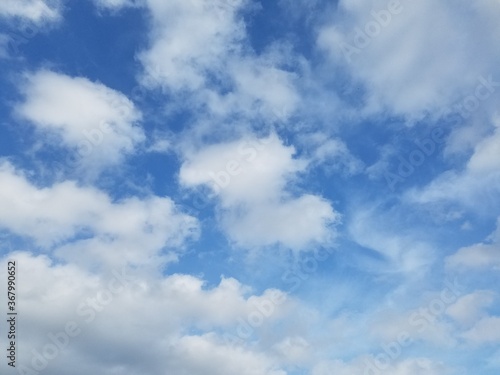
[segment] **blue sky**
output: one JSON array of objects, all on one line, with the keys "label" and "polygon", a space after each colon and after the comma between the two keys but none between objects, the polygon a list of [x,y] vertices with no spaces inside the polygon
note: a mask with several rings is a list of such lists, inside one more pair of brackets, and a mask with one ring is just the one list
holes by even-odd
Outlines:
[{"label": "blue sky", "polygon": [[[9,259],[17,261],[19,314],[16,369],[2,359],[2,374],[75,374],[342,375],[498,374],[500,367],[500,297],[498,293],[500,261],[500,54],[498,50],[500,5],[497,1],[367,0],[312,1],[192,0],[4,0],[0,6],[0,195],[1,275],[5,281]],[[0,288],[2,301],[6,300],[6,288]]]}]

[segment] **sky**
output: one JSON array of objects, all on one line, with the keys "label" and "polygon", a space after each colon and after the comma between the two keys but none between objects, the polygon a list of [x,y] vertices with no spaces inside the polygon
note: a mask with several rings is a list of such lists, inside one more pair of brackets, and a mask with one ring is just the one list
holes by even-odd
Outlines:
[{"label": "sky", "polygon": [[[500,81],[500,2],[496,0],[268,0],[1,0],[0,7],[0,275],[2,374],[94,375],[492,375],[500,372]],[[14,344],[8,338],[8,270],[14,263],[16,271],[16,319]]]}]

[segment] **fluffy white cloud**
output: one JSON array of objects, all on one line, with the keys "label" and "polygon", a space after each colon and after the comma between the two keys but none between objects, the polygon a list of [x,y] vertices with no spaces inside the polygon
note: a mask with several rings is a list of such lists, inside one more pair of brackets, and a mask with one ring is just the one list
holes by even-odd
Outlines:
[{"label": "fluffy white cloud", "polygon": [[[473,4],[463,0],[456,2],[445,1],[437,3],[431,0],[418,1],[396,0],[366,0],[354,1],[346,0],[340,2],[332,21],[319,30],[317,43],[319,47],[327,52],[334,63],[345,66],[351,74],[354,81],[364,84],[367,91],[366,108],[369,112],[387,109],[393,113],[415,117],[443,109],[474,88],[479,75],[497,72],[499,53],[494,48],[500,34],[500,28],[496,20],[500,13],[499,2],[479,1]],[[435,32],[434,25],[439,25],[439,32]],[[483,43],[476,43],[479,38]]]},{"label": "fluffy white cloud", "polygon": [[166,2],[158,0],[148,0],[146,4],[153,18],[150,47],[142,52],[139,57],[144,66],[143,85],[152,88],[161,88],[188,96],[189,100],[185,105],[204,107],[214,114],[223,116],[234,113],[241,113],[252,118],[259,114],[271,119],[277,118],[281,120],[288,117],[298,105],[299,97],[295,88],[296,75],[282,67],[291,64],[293,59],[287,48],[277,43],[270,46],[262,55],[256,55],[249,44],[242,12],[251,6],[247,0],[187,1],[178,0]]},{"label": "fluffy white cloud", "polygon": [[[270,300],[270,293],[282,293],[269,289],[258,295],[252,295],[247,287],[232,279],[223,279],[219,285],[208,288],[201,279],[192,276],[177,274],[168,276],[141,278],[127,270],[116,270],[98,275],[91,274],[74,265],[54,264],[45,256],[37,256],[24,252],[10,253],[8,258],[16,261],[19,272],[30,277],[24,277],[17,291],[19,305],[23,310],[23,329],[19,331],[18,368],[26,367],[33,369],[34,350],[41,355],[34,363],[39,365],[46,361],[43,370],[56,375],[68,373],[82,375],[91,372],[98,375],[112,374],[157,374],[161,372],[179,374],[230,375],[237,373],[248,375],[286,375],[285,371],[279,369],[279,363],[269,355],[251,347],[250,343],[242,345],[234,345],[226,341],[216,330],[221,327],[237,327],[239,318],[244,318],[259,311],[256,306]],[[285,304],[274,306],[273,314],[263,320],[260,328],[264,329],[289,308]],[[73,325],[74,336],[60,339],[68,323]],[[58,335],[62,348],[54,355],[52,335]],[[0,262],[1,267],[0,276],[6,279],[7,259],[3,258]],[[5,288],[1,292],[4,299]]]},{"label": "fluffy white cloud", "polygon": [[63,74],[45,70],[41,70],[26,77],[26,82],[22,89],[25,100],[16,107],[18,115],[34,124],[37,129],[50,135],[56,134],[65,146],[75,152],[72,158],[61,162],[65,165],[82,167],[90,173],[98,173],[102,168],[119,163],[125,155],[133,153],[137,147],[145,138],[143,130],[135,125],[141,118],[141,113],[135,108],[133,103],[122,94],[99,83],[92,82],[85,78],[77,77],[70,77]]},{"label": "fluffy white cloud", "polygon": [[278,47],[271,47],[268,53],[258,57],[250,56],[245,56],[234,58],[229,65],[229,70],[233,86],[232,92],[226,95],[215,96],[213,92],[209,96],[212,110],[217,113],[225,113],[237,110],[244,113],[249,117],[254,117],[254,111],[266,118],[282,121],[286,120],[289,116],[297,108],[300,98],[296,88],[296,74],[285,70],[280,67],[285,59],[294,60],[291,55]]},{"label": "fluffy white cloud", "polygon": [[205,1],[182,1],[178,0],[166,2],[159,0],[149,0],[147,4],[153,17],[152,43],[151,48],[141,55],[141,60],[145,66],[147,75],[153,84],[160,85],[164,84],[175,90],[186,89],[192,90],[202,88],[206,82],[206,72],[221,67],[223,61],[245,35],[244,26],[238,14],[245,1],[236,1],[228,2],[221,0],[213,2]]},{"label": "fluffy white cloud", "polygon": [[334,225],[340,216],[332,208],[328,201],[315,195],[303,195],[297,198],[280,201],[276,201],[252,203],[243,203],[246,207],[242,209],[238,206],[230,208],[227,212],[223,212],[222,223],[231,238],[238,244],[245,247],[254,247],[270,245],[277,243],[293,249],[306,249],[308,245],[317,243],[326,245],[334,236]]},{"label": "fluffy white cloud", "polygon": [[276,199],[280,196],[286,185],[288,179],[298,172],[303,171],[307,164],[303,161],[293,158],[294,151],[293,147],[286,147],[276,135],[273,134],[266,138],[247,137],[236,141],[211,145],[199,150],[188,153],[180,171],[180,181],[188,186],[193,186],[203,184],[211,186],[212,190],[222,195],[224,205],[229,206],[245,200],[252,201],[262,201],[269,198]]},{"label": "fluffy white cloud", "polygon": [[0,16],[7,17],[16,17],[33,22],[34,23],[40,25],[44,23],[59,21],[61,17],[60,11],[60,7],[57,1],[50,2],[42,0],[3,0],[0,4]]},{"label": "fluffy white cloud", "polygon": [[312,347],[303,337],[299,336],[288,336],[273,346],[273,349],[280,355],[288,362],[292,364],[300,364],[305,362],[311,358],[311,351]]},{"label": "fluffy white cloud", "polygon": [[287,375],[286,371],[280,369],[268,358],[263,354],[257,354],[237,348],[224,346],[218,343],[210,336],[182,337],[171,354],[175,359],[174,364],[170,366],[171,373],[182,375],[200,374],[221,375],[232,375],[236,373],[246,375]]},{"label": "fluffy white cloud", "polygon": [[4,208],[0,214],[0,226],[18,235],[32,238],[38,245],[46,247],[61,246],[58,251],[61,256],[87,263],[100,263],[115,266],[125,263],[140,264],[149,263],[162,249],[181,246],[185,239],[197,233],[197,220],[182,213],[169,198],[153,196],[141,200],[134,197],[115,202],[105,193],[95,188],[79,186],[70,180],[48,187],[40,188],[34,185],[24,176],[15,170],[11,165],[5,163],[0,166],[2,185],[0,189],[0,203]]},{"label": "fluffy white cloud", "polygon": [[287,191],[286,185],[294,179],[297,173],[304,170],[307,162],[293,158],[294,151],[293,147],[287,147],[273,134],[266,138],[257,139],[249,136],[238,141],[212,145],[186,155],[180,171],[180,182],[187,187],[208,186],[220,198],[221,223],[229,235],[237,244],[245,247],[264,246],[279,243],[294,249],[301,249],[312,243],[324,243],[331,239],[333,233],[331,227],[338,219],[338,215],[326,200],[318,196],[306,194],[295,198]]}]

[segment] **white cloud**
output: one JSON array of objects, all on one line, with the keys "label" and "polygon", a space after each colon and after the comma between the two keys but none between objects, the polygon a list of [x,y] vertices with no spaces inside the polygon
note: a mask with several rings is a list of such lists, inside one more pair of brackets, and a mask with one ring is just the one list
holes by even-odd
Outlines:
[{"label": "white cloud", "polygon": [[500,317],[496,316],[489,316],[482,319],[473,327],[469,330],[464,333],[463,337],[468,340],[475,344],[496,343],[500,342]]},{"label": "white cloud", "polygon": [[[326,295],[317,320],[288,319],[277,331],[267,330],[290,306],[282,306],[256,330],[268,333],[231,347],[221,335],[233,329],[275,290],[269,289],[257,294],[233,278],[223,278],[218,285],[208,287],[200,277],[182,274],[164,275],[163,264],[176,258],[188,239],[197,235],[197,220],[182,213],[170,198],[153,196],[115,200],[102,190],[67,181],[41,188],[5,162],[0,165],[0,229],[32,239],[35,246],[71,264],[53,264],[48,257],[19,253],[8,254],[19,260],[23,272],[34,275],[20,289],[20,305],[25,306],[23,342],[19,358],[25,363],[31,359],[30,349],[43,347],[47,331],[57,329],[72,316],[86,328],[47,372],[54,375],[112,374],[245,375],[286,375],[285,369],[341,353],[343,360],[321,362],[309,372],[313,375],[365,373],[366,365],[375,358],[355,356],[379,350],[377,338],[391,340],[404,329],[410,330],[407,313],[385,314],[385,324],[373,324],[373,300],[380,296],[383,304],[397,304],[412,298],[407,277],[422,276],[439,254],[415,228],[408,232],[410,218],[385,206],[356,208],[349,219],[347,231],[353,241],[378,253],[389,264],[369,295],[353,298],[354,291],[366,291],[372,275],[385,267],[364,268],[355,258],[362,250],[330,264],[337,270],[347,271],[346,283],[357,288],[339,287],[322,295],[321,289],[338,276],[326,271],[319,276],[293,275],[296,280],[314,279],[307,288],[315,301]],[[153,152],[179,151],[181,162],[179,180],[182,186],[214,193],[218,223],[236,247],[252,248],[278,245],[299,251],[332,242],[340,216],[329,201],[297,183],[310,169],[324,163],[350,176],[365,168],[340,138],[333,138],[321,132],[295,135],[302,124],[290,124],[286,131],[303,152],[300,156],[273,133],[260,139],[240,128],[258,128],[274,116],[285,120],[298,107],[310,105],[309,114],[319,110],[311,119],[331,120],[339,102],[313,95],[322,83],[299,80],[296,56],[280,41],[259,52],[252,51],[243,15],[252,5],[246,0],[143,0],[150,22],[149,45],[137,56],[144,69],[140,83],[147,88],[164,90],[167,112],[178,105],[190,107],[194,124],[177,137],[159,131],[147,149]],[[347,66],[356,82],[362,82],[368,91],[366,109],[415,116],[448,105],[475,84],[479,74],[491,68],[495,52],[481,55],[483,47],[499,36],[485,33],[494,23],[499,7],[490,3],[491,18],[483,14],[487,2],[479,0],[475,14],[464,0],[455,5],[424,0],[417,3],[404,1],[404,13],[394,15],[392,22]],[[89,154],[81,157],[82,170],[98,172],[134,153],[145,139],[139,110],[122,94],[96,82],[43,70],[27,76],[23,90],[26,99],[16,107],[18,114],[68,149]],[[480,135],[468,144],[472,155],[462,171],[451,172],[435,183],[421,200],[432,203],[452,195],[467,202],[471,191],[480,191],[500,169],[498,128],[493,133]],[[363,27],[371,19],[370,10],[386,8],[387,0],[339,0],[338,15],[346,16],[321,29],[318,42],[338,65],[341,52],[334,43],[348,41],[357,26]],[[462,336],[471,342],[484,343],[497,341],[498,317],[486,317],[484,310],[491,302],[491,293],[476,292],[460,299],[445,312],[468,331]],[[90,325],[84,324],[74,308],[107,285],[107,269],[124,265],[144,266],[134,287],[115,297]],[[464,248],[447,260],[452,265],[500,267],[497,242],[491,241]],[[395,375],[448,374],[445,365],[426,359],[407,358],[408,351],[381,374]],[[453,323],[447,319],[414,338],[435,344],[454,344]],[[93,0],[98,7],[116,10],[137,2],[125,0]],[[401,299],[383,295],[383,288],[397,288]],[[305,105],[299,96],[297,83],[311,95]],[[368,171],[374,176],[384,167],[385,157]],[[333,98],[342,88],[327,85]],[[343,309],[344,318],[331,316],[336,309]],[[442,25],[439,34],[429,26]],[[5,280],[5,260],[0,275]],[[264,341],[271,350],[261,350]],[[91,146],[87,153],[83,142]]]},{"label": "white cloud", "polygon": [[247,0],[187,1],[178,0],[166,2],[155,0],[148,0],[147,4],[153,18],[152,27],[150,34],[151,44],[149,48],[140,53],[139,58],[144,67],[143,84],[150,88],[159,88],[185,95],[190,99],[184,105],[204,108],[219,116],[226,116],[236,112],[251,118],[262,116],[271,120],[288,118],[298,105],[299,97],[295,87],[296,75],[283,67],[292,64],[295,59],[287,47],[277,42],[271,45],[261,55],[256,55],[249,44],[242,12],[250,8],[251,4]]},{"label": "white cloud", "polygon": [[382,373],[388,375],[442,375],[451,373],[449,369],[444,365],[426,358],[414,358],[397,361],[392,361],[389,366],[384,363],[381,365],[375,365],[376,361],[373,357],[363,357],[348,363],[339,360],[331,361],[325,361],[317,365],[313,370],[311,375],[328,375],[332,374],[339,375],[366,374],[375,374]]},{"label": "white cloud", "polygon": [[500,171],[500,161],[498,156],[500,153],[500,117],[496,119],[494,133],[487,136],[476,144],[472,155],[467,164],[467,169],[469,173],[478,174],[482,174],[496,172]]},{"label": "white cloud", "polygon": [[447,267],[458,268],[462,267],[469,268],[475,268],[484,269],[491,268],[495,270],[500,269],[500,218],[497,222],[497,229],[489,236],[485,242],[474,244],[473,245],[460,248],[455,254],[449,256],[445,259]]},{"label": "white cloud", "polygon": [[97,7],[107,9],[114,10],[118,10],[124,7],[136,6],[136,1],[132,0],[93,0]]},{"label": "white cloud", "polygon": [[231,50],[238,48],[238,42],[245,36],[244,25],[238,14],[245,1],[233,1],[229,3],[221,0],[214,2],[204,1],[182,1],[178,0],[166,2],[159,0],[149,0],[147,4],[153,17],[152,43],[151,48],[141,54],[140,58],[146,69],[147,75],[154,85],[166,85],[175,90],[189,89],[194,90],[202,88],[206,83],[206,72],[223,67],[222,63],[227,57]]},{"label": "white cloud", "polygon": [[[419,344],[424,343],[429,346],[438,346],[442,348],[446,348],[454,347],[456,343],[452,326],[443,321],[443,313],[434,314],[431,309],[431,304],[423,302],[420,307],[405,311],[395,312],[390,308],[387,310],[381,310],[375,314],[372,314],[369,330],[370,334],[378,339],[373,342],[379,342],[378,352],[383,352],[385,347],[390,347],[394,342],[400,348],[402,352],[408,351]],[[431,294],[437,297],[430,301],[443,301],[439,298],[439,294]]]},{"label": "white cloud", "polygon": [[59,136],[63,144],[74,152],[74,156],[61,163],[71,166],[79,166],[91,174],[96,174],[103,168],[120,163],[125,156],[134,153],[137,147],[145,138],[143,130],[135,125],[141,118],[141,114],[125,96],[99,83],[95,83],[80,77],[73,78],[65,75],[45,70],[27,76],[26,83],[22,89],[25,99],[23,103],[18,104],[16,110],[19,115],[34,124],[38,130]]},{"label": "white cloud", "polygon": [[288,362],[292,364],[299,364],[307,362],[311,357],[311,345],[303,337],[299,336],[288,336],[273,346],[273,349],[277,352]]},{"label": "white cloud", "polygon": [[165,248],[181,247],[184,240],[197,233],[197,220],[182,213],[168,197],[149,196],[142,200],[132,197],[115,202],[105,193],[95,188],[79,186],[70,180],[48,187],[40,188],[34,185],[7,163],[0,165],[1,186],[0,191],[0,202],[3,209],[0,215],[0,226],[16,234],[31,238],[40,246],[51,248],[56,245],[61,256],[77,260],[83,264],[95,264],[116,266],[120,264],[149,264]]},{"label": "white cloud", "polygon": [[236,141],[211,145],[194,152],[188,152],[180,171],[180,181],[188,186],[194,186],[202,184],[210,185],[213,190],[222,195],[224,206],[229,206],[245,200],[252,201],[262,201],[269,198],[278,199],[286,185],[288,179],[305,169],[306,165],[302,160],[292,158],[295,151],[292,147],[285,146],[277,136],[273,134],[266,138],[245,137]]},{"label": "white cloud", "polygon": [[405,194],[405,198],[410,202],[419,204],[429,208],[439,210],[440,208],[449,209],[448,203],[455,203],[472,211],[479,212],[483,214],[488,215],[492,213],[491,208],[496,206],[500,203],[498,193],[500,189],[500,170],[493,173],[489,173],[481,175],[476,175],[466,172],[462,172],[448,171],[443,173],[424,187],[419,189],[411,189]]},{"label": "white cloud", "polygon": [[167,132],[162,132],[156,131],[151,135],[147,149],[148,152],[164,153],[168,153],[173,151],[173,135]]},{"label": "white cloud", "polygon": [[438,203],[457,203],[471,210],[489,212],[491,208],[499,204],[500,178],[500,166],[498,155],[500,151],[500,119],[496,114],[492,121],[492,131],[474,142],[471,153],[462,168],[445,171],[424,187],[408,191],[406,197],[409,201],[421,204],[434,205]]},{"label": "white cloud", "polygon": [[280,59],[287,59],[293,60],[292,56],[276,47],[270,49],[269,53],[259,57],[245,56],[233,60],[229,67],[234,87],[233,92],[225,97],[219,95],[219,103],[225,103],[227,112],[236,108],[240,111],[245,112],[250,118],[256,107],[260,109],[260,114],[270,118],[276,118],[283,121],[296,109],[300,100],[299,95],[295,87],[296,75],[280,68]]},{"label": "white cloud", "polygon": [[318,196],[307,194],[294,198],[285,188],[306,165],[305,161],[293,158],[294,149],[283,145],[276,135],[271,135],[267,138],[257,139],[250,137],[243,138],[238,141],[212,145],[186,155],[180,171],[180,182],[187,187],[207,186],[215,192],[220,200],[221,223],[231,239],[239,245],[246,247],[263,246],[280,243],[289,248],[301,249],[312,243],[324,243],[329,241],[333,234],[331,225],[338,221],[339,216],[325,199]]},{"label": "white cloud", "polygon": [[493,303],[495,295],[492,291],[477,291],[475,292],[461,297],[452,305],[447,308],[446,314],[462,325],[470,325],[474,323],[485,314],[484,310]]},{"label": "white cloud", "polygon": [[[435,259],[430,245],[418,238],[416,234],[403,233],[398,230],[400,226],[400,212],[387,210],[385,212],[375,206],[367,206],[355,209],[350,216],[348,224],[348,230],[349,234],[354,241],[362,246],[374,250],[384,257],[388,264],[388,269],[394,272],[413,272],[407,274],[415,276],[420,275],[414,271],[424,271]],[[376,266],[380,269],[380,264]]]},{"label": "white cloud", "polygon": [[[209,288],[204,285],[204,281],[193,276],[178,274],[167,276],[141,278],[129,271],[117,270],[95,276],[74,265],[54,264],[45,256],[37,256],[24,252],[16,252],[8,255],[9,259],[15,259],[19,271],[26,275],[18,290],[18,304],[23,307],[23,327],[18,348],[18,368],[25,366],[32,368],[33,349],[42,354],[51,352],[45,349],[48,344],[53,344],[48,333],[61,334],[68,322],[74,322],[79,331],[67,344],[57,357],[49,360],[44,370],[55,375],[71,373],[77,375],[92,373],[98,375],[114,373],[127,374],[152,374],[165,373],[197,375],[231,375],[238,373],[249,375],[286,375],[285,371],[279,369],[279,363],[269,355],[254,348],[250,344],[234,345],[227,343],[216,329],[222,327],[236,327],[239,319],[257,311],[254,304],[269,300],[269,293],[280,292],[269,289],[258,295],[249,294],[249,288],[232,279],[223,279],[220,284]],[[0,276],[6,278],[7,258],[2,258]],[[276,316],[287,310],[286,305],[274,306]],[[274,314],[261,325],[264,330],[274,318]]]},{"label": "white cloud", "polygon": [[314,132],[307,134],[301,134],[298,140],[300,142],[305,146],[306,150],[310,151],[311,162],[335,171],[340,171],[348,175],[360,173],[364,168],[363,162],[355,157],[349,150],[346,144],[341,139],[333,137],[321,132]]},{"label": "white cloud", "polygon": [[[500,29],[496,20],[500,12],[499,2],[483,1],[472,3],[462,0],[457,2],[413,1],[360,0],[355,2],[347,0],[339,2],[338,10],[331,22],[319,29],[317,45],[328,53],[332,62],[347,67],[355,82],[363,83],[368,93],[365,108],[369,113],[385,110],[412,118],[443,109],[474,88],[479,75],[498,71],[498,51],[494,49],[500,33]],[[434,25],[439,25],[439,32],[435,33]],[[479,38],[483,43],[476,43]]]},{"label": "white cloud", "polygon": [[500,244],[476,244],[471,246],[461,248],[454,254],[446,259],[447,265],[454,267],[463,266],[471,268],[486,268],[491,267],[496,269],[500,268]]},{"label": "white cloud", "polygon": [[338,221],[338,215],[332,208],[328,201],[315,195],[303,195],[298,198],[275,202],[260,202],[256,205],[252,205],[241,211],[236,207],[228,212],[223,212],[222,222],[229,235],[237,244],[247,247],[254,247],[270,245],[280,243],[288,248],[297,249],[306,249],[308,245],[316,243],[327,244],[334,236],[334,230],[333,225]]},{"label": "white cloud", "polygon": [[219,344],[210,336],[197,336],[195,337],[184,337],[180,339],[172,354],[176,360],[171,367],[171,373],[182,375],[200,374],[219,375],[232,375],[236,373],[246,375],[287,375],[285,371],[280,369],[270,360],[263,354],[256,354],[237,348],[227,347]]},{"label": "white cloud", "polygon": [[0,16],[9,18],[16,17],[26,20],[28,20],[38,25],[45,23],[60,21],[61,16],[59,3],[54,1],[50,2],[41,0],[4,0],[0,2]]}]

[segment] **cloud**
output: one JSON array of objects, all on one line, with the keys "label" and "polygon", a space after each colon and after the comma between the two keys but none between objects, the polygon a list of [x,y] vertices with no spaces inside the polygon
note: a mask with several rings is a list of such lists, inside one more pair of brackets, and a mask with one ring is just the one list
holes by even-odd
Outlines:
[{"label": "cloud", "polygon": [[448,256],[445,260],[447,266],[453,268],[462,268],[469,269],[474,268],[479,269],[483,268],[484,269],[490,268],[494,270],[500,269],[500,218],[497,224],[497,230],[488,237],[487,241],[460,248],[455,254]]},{"label": "cloud", "polygon": [[293,66],[296,59],[285,44],[278,41],[269,45],[261,54],[256,54],[249,43],[243,13],[253,7],[247,0],[187,1],[177,0],[166,3],[158,0],[148,0],[147,6],[153,18],[150,35],[150,46],[138,55],[144,67],[144,73],[141,79],[142,84],[149,88],[161,88],[164,92],[182,95],[189,100],[182,104],[191,108],[202,108],[217,116],[228,116],[235,113],[241,114],[249,118],[286,119],[298,106],[300,98],[295,87],[297,76],[288,66]]},{"label": "cloud", "polygon": [[492,291],[477,291],[475,292],[461,297],[452,305],[447,308],[446,313],[448,315],[460,324],[465,326],[469,326],[476,322],[485,314],[484,310],[493,303],[495,295]]},{"label": "cloud", "polygon": [[233,86],[232,92],[226,95],[210,96],[217,105],[212,107],[213,112],[217,110],[222,114],[221,109],[229,113],[235,109],[252,118],[256,108],[259,115],[268,118],[284,121],[292,114],[299,105],[300,95],[296,87],[297,74],[280,67],[286,60],[293,61],[294,57],[286,49],[282,49],[278,44],[269,48],[268,52],[260,56],[243,56],[234,58],[229,65],[229,70]]},{"label": "cloud", "polygon": [[319,131],[306,134],[302,134],[298,137],[298,141],[304,146],[306,150],[310,152],[311,163],[337,172],[338,171],[342,172],[349,176],[359,173],[364,170],[364,165],[362,161],[355,157],[350,151],[345,143],[341,139],[328,136],[329,135]]},{"label": "cloud", "polygon": [[447,210],[450,204],[457,204],[469,210],[480,212],[487,215],[491,207],[499,206],[498,193],[500,186],[500,171],[495,172],[482,175],[475,175],[467,172],[446,171],[421,189],[415,188],[408,191],[405,195],[409,202],[419,204],[432,209],[438,209],[443,208]]},{"label": "cloud", "polygon": [[474,211],[482,211],[487,212],[499,204],[498,195],[500,188],[500,164],[497,157],[500,150],[500,120],[496,114],[491,121],[492,125],[489,133],[476,140],[472,147],[471,153],[461,152],[466,155],[466,160],[462,165],[458,165],[453,169],[443,172],[425,186],[409,190],[406,194],[406,198],[411,202],[420,204],[433,205],[437,203],[455,203]]},{"label": "cloud", "polygon": [[292,147],[286,147],[274,133],[266,138],[245,137],[235,141],[211,145],[186,155],[180,171],[180,181],[185,184],[193,186],[203,184],[210,185],[213,190],[222,195],[224,205],[230,206],[244,200],[255,201],[261,201],[269,198],[276,199],[280,196],[286,185],[288,179],[296,173],[304,170],[306,165],[302,160],[292,158],[295,151]]},{"label": "cloud", "polygon": [[500,342],[500,317],[496,316],[490,316],[482,319],[473,327],[469,330],[463,334],[463,337],[473,343],[478,344],[496,343]]},{"label": "cloud", "polygon": [[[256,354],[236,348],[226,347],[217,343],[209,336],[199,336],[195,337],[183,337],[178,343],[172,354],[176,360],[171,368],[171,372],[181,375],[201,374],[218,375],[231,375],[237,373],[247,375],[261,374],[266,375],[285,375],[288,373],[278,367],[263,354]],[[181,366],[177,363],[181,361]]]},{"label": "cloud", "polygon": [[87,265],[101,264],[116,267],[120,264],[148,264],[154,260],[161,261],[158,257],[163,249],[181,247],[185,240],[197,234],[197,220],[180,212],[172,200],[166,197],[150,196],[141,200],[132,196],[115,203],[106,193],[92,187],[81,187],[72,181],[67,181],[43,188],[35,186],[23,175],[8,164],[4,163],[0,167],[0,175],[3,182],[0,191],[0,199],[3,209],[0,215],[0,226],[17,235],[30,238],[38,245],[48,249],[56,247],[59,255]]},{"label": "cloud", "polygon": [[93,1],[98,8],[107,9],[114,11],[121,9],[121,8],[135,6],[137,5],[135,0],[93,0]]},{"label": "cloud", "polygon": [[437,375],[450,374],[451,370],[441,363],[433,361],[427,358],[414,358],[397,361],[389,365],[382,363],[382,366],[376,367],[375,363],[376,359],[369,357],[357,359],[349,363],[338,360],[332,361],[326,361],[319,364],[312,371],[311,375],[327,375],[331,374],[342,375],[379,373],[383,373],[389,375]]},{"label": "cloud", "polygon": [[51,2],[40,0],[3,0],[0,4],[0,16],[6,18],[18,18],[30,21],[37,25],[45,23],[58,22],[61,18],[61,10],[58,2]]},{"label": "cloud", "polygon": [[273,349],[278,353],[288,362],[292,364],[302,364],[308,361],[311,357],[311,346],[303,337],[299,336],[288,336],[273,346]]},{"label": "cloud", "polygon": [[[46,255],[35,256],[26,252],[9,253],[9,259],[15,259],[19,270],[31,276],[18,285],[18,304],[23,307],[23,329],[19,339],[23,344],[18,346],[18,368],[26,367],[33,370],[34,351],[47,361],[43,369],[55,375],[70,373],[77,375],[92,373],[102,375],[111,373],[148,374],[168,373],[198,375],[231,375],[235,373],[273,375],[287,375],[272,356],[248,345],[231,345],[216,330],[221,327],[237,327],[239,317],[257,312],[255,305],[269,300],[269,293],[278,291],[269,289],[258,295],[249,293],[249,288],[232,279],[222,279],[219,285],[207,288],[203,280],[189,275],[177,274],[152,278],[142,278],[127,270],[114,270],[96,275],[88,272],[73,264],[54,264]],[[70,321],[75,327],[76,335],[63,340],[61,336]],[[59,336],[60,344],[54,359],[53,350],[47,349],[53,342],[54,335]],[[0,261],[1,268],[0,275],[6,279],[7,257]],[[286,311],[286,305],[275,306],[275,313],[278,317],[281,311]],[[263,323],[263,329],[273,321],[273,316]],[[37,364],[43,363],[39,358]]]},{"label": "cloud", "polygon": [[415,234],[400,232],[400,225],[398,209],[391,210],[387,209],[384,211],[373,205],[371,206],[361,206],[357,208],[350,214],[350,218],[347,225],[348,232],[353,241],[380,254],[388,264],[388,270],[395,272],[406,272],[410,275],[417,275],[416,270],[424,271],[435,259],[431,246],[420,238]]},{"label": "cloud", "polygon": [[[350,73],[353,82],[359,82],[366,88],[367,94],[364,106],[367,113],[381,112],[387,110],[391,113],[416,118],[438,111],[449,106],[462,95],[471,91],[479,75],[496,72],[500,55],[493,48],[500,33],[500,29],[494,20],[500,13],[499,2],[481,1],[473,4],[466,1],[437,3],[431,0],[415,2],[409,1],[362,0],[354,2],[348,0],[339,2],[336,14],[318,31],[317,46],[326,53],[333,66],[343,66]],[[439,25],[439,34],[434,32],[433,25]],[[483,43],[477,43],[478,37]]]},{"label": "cloud", "polygon": [[472,174],[485,174],[500,171],[500,161],[498,157],[500,153],[500,117],[495,120],[493,134],[490,134],[482,139],[475,145],[473,153],[467,164],[467,171]]},{"label": "cloud", "polygon": [[[17,250],[0,259],[0,278],[5,279],[7,257],[19,261],[19,306],[23,308],[18,364],[32,367],[33,350],[49,353],[50,335],[74,320],[81,331],[43,371],[53,375],[147,375],[151,374],[204,375],[368,374],[411,375],[461,373],[438,361],[439,356],[471,373],[486,366],[484,346],[499,342],[496,293],[486,287],[500,265],[499,230],[483,241],[463,242],[480,234],[484,217],[496,216],[500,183],[500,127],[492,113],[497,97],[490,86],[476,90],[483,77],[500,78],[498,50],[500,3],[487,0],[446,2],[400,0],[399,12],[397,0],[280,1],[276,4],[246,0],[91,0],[100,14],[114,14],[133,6],[125,15],[139,21],[129,30],[135,43],[135,78],[145,96],[133,103],[122,93],[95,80],[43,69],[24,74],[14,112],[23,130],[34,129],[37,141],[28,156],[13,152],[6,163],[0,160],[0,238],[8,237]],[[376,180],[409,139],[393,130],[403,121],[418,126],[439,124],[447,136],[444,154],[434,154],[413,181],[419,186],[402,195],[390,193]],[[33,26],[60,21],[62,8],[49,1],[8,1],[0,6],[0,18]],[[201,223],[169,197],[151,193],[147,187],[139,186],[140,196],[127,195],[130,184],[138,186],[144,175],[154,188],[179,194],[199,193],[210,203],[200,216],[209,231],[198,242]],[[65,26],[91,43],[93,26],[108,27],[107,20],[68,6],[69,19],[83,21]],[[461,271],[470,294],[452,297],[435,289],[444,273]],[[406,332],[413,340],[393,358],[393,342]],[[319,249],[332,249],[339,236],[344,250],[319,259]],[[55,180],[29,171],[33,164],[44,172],[61,166]],[[274,295],[286,296],[286,301],[265,314]],[[288,295],[270,284],[285,284],[304,299]],[[117,277],[126,281],[120,292],[109,292]],[[8,43],[10,37],[0,33],[0,59]],[[444,209],[444,215],[424,215],[423,208]],[[233,250],[251,250],[253,264]],[[419,137],[425,130],[412,127],[404,134]],[[459,113],[463,122],[449,127],[450,117]],[[73,63],[57,52],[59,66]],[[460,250],[445,258],[451,242]],[[459,350],[459,356],[448,357],[449,348]],[[446,226],[432,226],[446,216]],[[233,275],[242,271],[245,285]],[[38,13],[25,11],[38,3]],[[348,43],[355,53],[346,57]]]},{"label": "cloud", "polygon": [[487,268],[491,267],[497,269],[500,267],[500,246],[497,244],[476,244],[471,246],[460,248],[458,252],[446,259],[447,264],[452,267],[464,266],[470,268]]},{"label": "cloud", "polygon": [[298,198],[277,202],[262,203],[240,211],[236,209],[223,213],[222,223],[229,236],[239,245],[246,247],[255,247],[271,245],[279,243],[288,248],[295,249],[307,249],[307,245],[322,244],[328,244],[334,236],[334,230],[333,226],[338,220],[339,216],[332,208],[328,200],[312,195],[303,195]]},{"label": "cloud", "polygon": [[207,77],[206,73],[215,69],[219,69],[232,50],[238,48],[238,42],[245,36],[244,25],[237,12],[244,6],[244,1],[225,2],[220,0],[215,2],[201,1],[182,1],[178,0],[166,2],[158,0],[149,0],[147,4],[153,18],[151,47],[142,53],[140,58],[145,67],[147,76],[157,85],[166,85],[174,90],[196,90],[204,87]]},{"label": "cloud", "polygon": [[259,139],[248,137],[236,141],[211,145],[186,155],[179,174],[181,184],[187,187],[208,186],[220,200],[220,222],[230,238],[242,247],[255,247],[272,245],[278,243],[293,249],[304,249],[308,244],[329,242],[333,234],[332,226],[338,221],[339,216],[325,199],[316,195],[306,194],[296,197],[286,188],[306,166],[306,161],[293,158],[294,151],[293,147],[286,147],[276,135],[272,134],[268,137]]},{"label": "cloud", "polygon": [[[121,163],[126,155],[133,154],[145,139],[143,130],[136,125],[141,119],[141,113],[135,108],[134,104],[122,94],[99,83],[92,82],[85,78],[79,77],[72,77],[62,74],[45,70],[41,70],[27,76],[26,81],[22,89],[24,101],[16,106],[16,113],[34,125],[38,131],[47,136],[48,140],[56,140],[72,151],[72,156],[61,163],[67,166],[75,166],[91,174],[97,174],[104,168]],[[61,139],[53,138],[48,135],[56,135]]]}]

